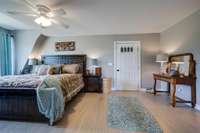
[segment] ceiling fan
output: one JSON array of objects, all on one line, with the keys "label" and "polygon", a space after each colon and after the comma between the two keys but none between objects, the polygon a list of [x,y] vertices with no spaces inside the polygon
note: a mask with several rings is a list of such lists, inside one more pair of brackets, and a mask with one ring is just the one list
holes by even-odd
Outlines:
[{"label": "ceiling fan", "polygon": [[69,28],[70,27],[61,21],[62,17],[64,17],[66,14],[65,10],[61,8],[59,9],[53,10],[49,8],[49,7],[45,5],[39,4],[34,5],[33,3],[28,0],[20,0],[29,7],[32,11],[32,12],[13,11],[7,11],[8,14],[15,15],[22,15],[36,17],[34,21],[39,25],[44,28],[44,27],[48,27],[52,25],[53,23],[56,24],[60,25],[65,28]]}]

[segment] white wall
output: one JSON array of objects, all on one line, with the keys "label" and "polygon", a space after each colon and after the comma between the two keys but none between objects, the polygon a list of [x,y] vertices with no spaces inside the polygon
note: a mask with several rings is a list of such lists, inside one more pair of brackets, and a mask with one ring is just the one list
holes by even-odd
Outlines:
[{"label": "white wall", "polygon": [[[197,64],[196,65],[197,85],[196,83],[197,91],[197,104],[200,105],[200,10],[198,11],[177,24],[176,24],[165,31],[161,33],[161,49],[162,51],[170,54],[179,53],[189,52],[193,53]],[[177,95],[183,98],[190,99],[190,88],[189,88],[185,86],[182,92],[178,92],[178,94]],[[178,88],[184,87],[182,86],[178,86]]]}]

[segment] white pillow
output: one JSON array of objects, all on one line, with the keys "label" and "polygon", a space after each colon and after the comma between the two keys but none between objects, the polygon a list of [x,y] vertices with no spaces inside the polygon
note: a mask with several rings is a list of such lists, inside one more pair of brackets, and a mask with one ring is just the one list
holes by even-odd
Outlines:
[{"label": "white pillow", "polygon": [[31,74],[37,74],[39,70],[41,65],[34,65],[31,71]]},{"label": "white pillow", "polygon": [[37,75],[47,75],[50,67],[49,65],[40,65],[39,68],[38,72],[37,70]]}]

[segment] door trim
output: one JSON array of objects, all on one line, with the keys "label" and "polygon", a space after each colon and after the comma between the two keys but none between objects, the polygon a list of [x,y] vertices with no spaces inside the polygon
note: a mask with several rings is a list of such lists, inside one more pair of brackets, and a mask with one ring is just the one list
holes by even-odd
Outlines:
[{"label": "door trim", "polygon": [[139,64],[138,63],[139,76],[138,74],[139,78],[138,76],[139,82],[139,88],[137,88],[137,90],[141,88],[141,82],[142,84],[141,75],[141,42],[139,41],[114,41],[114,65],[113,69],[114,75],[114,87],[115,89],[113,90],[119,90],[121,89],[117,89],[117,82],[116,84],[117,80],[116,81],[117,77],[116,71],[117,67],[116,65],[117,59],[116,60],[117,55],[116,57],[117,51],[117,44],[120,43],[133,43],[138,46],[139,49],[138,52],[139,57],[138,55],[139,60],[138,58]]}]

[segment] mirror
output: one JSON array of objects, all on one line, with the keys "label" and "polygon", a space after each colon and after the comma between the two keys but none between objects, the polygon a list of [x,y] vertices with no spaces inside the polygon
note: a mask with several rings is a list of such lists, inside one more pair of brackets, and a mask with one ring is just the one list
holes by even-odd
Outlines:
[{"label": "mirror", "polygon": [[175,70],[176,71],[180,74],[182,74],[186,76],[189,76],[189,66],[190,56],[186,55],[187,56],[182,56],[172,57],[171,60],[171,70]]},{"label": "mirror", "polygon": [[173,75],[180,75],[189,76],[193,74],[194,74],[195,69],[194,67],[194,63],[195,63],[193,59],[193,55],[190,53],[184,53],[186,54],[173,55],[169,57],[169,69],[168,73],[173,72],[177,73]]}]

